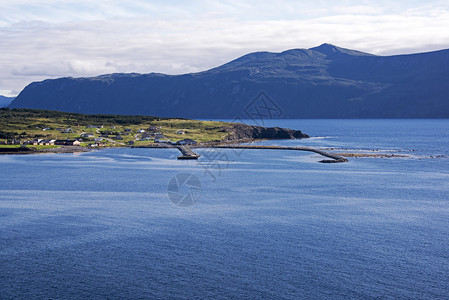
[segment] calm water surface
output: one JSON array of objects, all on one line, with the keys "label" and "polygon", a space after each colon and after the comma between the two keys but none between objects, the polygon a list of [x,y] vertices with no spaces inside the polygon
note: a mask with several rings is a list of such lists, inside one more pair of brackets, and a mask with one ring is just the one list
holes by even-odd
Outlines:
[{"label": "calm water surface", "polygon": [[[447,297],[449,291],[449,158],[422,158],[449,154],[449,120],[271,120],[264,125],[301,129],[315,138],[305,140],[271,141],[264,144],[310,146],[370,150],[393,150],[413,157],[397,159],[367,158],[351,159],[345,164],[319,164],[320,156],[307,152],[260,150],[197,150],[203,157],[198,161],[176,161],[178,151],[151,149],[114,149],[78,154],[0,155],[0,298],[276,298],[369,298],[382,297],[434,299]],[[193,174],[199,178],[202,188],[196,203],[188,207],[175,206],[167,196],[167,184],[179,173]]]}]

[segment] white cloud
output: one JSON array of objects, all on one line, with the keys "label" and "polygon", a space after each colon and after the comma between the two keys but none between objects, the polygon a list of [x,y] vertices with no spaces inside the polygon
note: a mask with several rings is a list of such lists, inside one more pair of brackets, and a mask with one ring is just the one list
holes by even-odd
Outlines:
[{"label": "white cloud", "polygon": [[308,48],[327,42],[345,47],[378,54],[393,54],[449,48],[449,6],[441,2],[434,5],[403,7],[386,3],[375,4],[371,1],[343,1],[338,5],[323,6],[331,2],[322,0],[310,1],[218,1],[196,0],[189,9],[187,4],[170,4],[160,1],[103,1],[99,4],[91,1],[20,0],[10,1],[0,0],[0,90],[18,91],[32,81],[65,76],[93,76],[106,73],[121,72],[160,72],[174,74],[199,71],[214,67],[251,51],[281,51],[293,48]]},{"label": "white cloud", "polygon": [[0,90],[0,95],[7,97],[15,97],[17,95],[17,91],[7,90]]},{"label": "white cloud", "polygon": [[337,7],[336,11],[342,14],[362,15],[366,15],[377,14],[383,13],[384,9],[381,7],[377,7],[361,5],[356,5],[358,6],[351,6]]}]

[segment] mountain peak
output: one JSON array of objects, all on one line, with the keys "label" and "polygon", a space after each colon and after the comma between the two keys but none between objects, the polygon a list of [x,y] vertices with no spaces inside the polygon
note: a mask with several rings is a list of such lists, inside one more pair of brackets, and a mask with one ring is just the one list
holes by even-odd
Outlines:
[{"label": "mountain peak", "polygon": [[[54,79],[28,85],[8,107],[13,108],[33,108],[85,113],[154,115],[167,117],[232,119],[241,116],[254,117],[257,111],[273,105],[283,110],[282,118],[449,118],[449,104],[447,97],[449,93],[448,50],[418,54],[387,56],[376,56],[327,44],[310,49],[292,49],[280,53],[262,52],[251,53],[219,67],[198,73],[179,75],[134,74],[109,75],[79,80],[74,78]],[[267,95],[260,100],[261,90]]]},{"label": "mountain peak", "polygon": [[374,56],[371,54],[359,51],[343,48],[327,43],[325,43],[317,47],[311,48],[309,50],[315,51],[326,55],[327,56],[347,55],[354,56]]}]

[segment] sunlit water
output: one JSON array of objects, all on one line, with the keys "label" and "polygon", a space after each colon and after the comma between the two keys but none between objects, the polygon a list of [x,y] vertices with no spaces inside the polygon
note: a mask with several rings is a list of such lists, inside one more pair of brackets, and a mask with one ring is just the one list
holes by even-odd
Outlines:
[{"label": "sunlit water", "polygon": [[[269,150],[197,150],[203,157],[198,161],[177,161],[178,151],[169,149],[113,149],[78,154],[0,155],[0,298],[243,298],[364,298],[368,297],[423,298],[445,298],[449,293],[449,158],[422,158],[449,154],[449,120],[269,120],[264,125],[297,128],[315,137],[307,140],[272,141],[265,144],[309,146],[370,150],[395,150],[412,158],[358,158],[342,164],[319,164],[320,155],[304,152]],[[168,198],[167,186],[172,178],[181,173],[193,174],[201,181],[201,190],[195,190],[194,205],[186,207],[175,206]]]}]

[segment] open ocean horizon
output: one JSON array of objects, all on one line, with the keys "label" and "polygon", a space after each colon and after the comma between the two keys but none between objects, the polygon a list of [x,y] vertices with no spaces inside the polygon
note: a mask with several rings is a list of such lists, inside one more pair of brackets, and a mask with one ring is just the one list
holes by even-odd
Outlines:
[{"label": "open ocean horizon", "polygon": [[[321,164],[319,155],[309,152],[270,150],[195,149],[202,157],[197,161],[177,161],[177,149],[108,149],[83,153],[24,155],[0,155],[0,299],[153,298],[258,298],[281,299],[316,298],[382,298],[447,299],[449,292],[449,120],[405,119],[341,120],[264,120],[262,125],[298,129],[310,135],[311,139],[262,141],[261,145],[303,146],[407,155],[403,158],[350,158],[348,163]],[[181,206],[173,200],[177,194],[189,195],[191,202]],[[183,178],[193,181],[186,185],[178,185]]]}]

